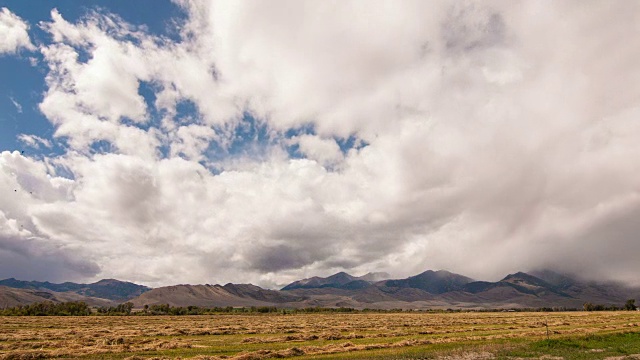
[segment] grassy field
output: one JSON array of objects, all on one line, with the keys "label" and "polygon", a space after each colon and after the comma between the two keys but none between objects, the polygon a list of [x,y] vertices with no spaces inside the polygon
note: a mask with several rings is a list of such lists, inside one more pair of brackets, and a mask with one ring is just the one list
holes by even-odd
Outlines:
[{"label": "grassy field", "polygon": [[426,358],[447,359],[485,359],[556,358],[575,359],[636,358],[633,354],[640,354],[640,312],[569,312],[565,313],[458,313],[438,314],[420,313],[356,314],[240,315],[131,317],[0,317],[0,359],[73,358],[141,358],[258,359],[293,357],[304,359],[410,359]]}]

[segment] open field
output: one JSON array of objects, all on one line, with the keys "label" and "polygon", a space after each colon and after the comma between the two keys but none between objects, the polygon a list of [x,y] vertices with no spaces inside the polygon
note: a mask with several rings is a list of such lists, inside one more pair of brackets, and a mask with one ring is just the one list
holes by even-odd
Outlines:
[{"label": "open field", "polygon": [[[357,314],[239,315],[189,316],[69,317],[0,317],[0,359],[75,358],[179,357],[248,359],[294,357],[302,359],[364,358],[395,359],[426,358],[457,359],[536,358],[554,356],[572,359],[603,359],[608,357],[640,354],[640,312],[569,312],[565,313],[454,313],[440,314],[418,313]],[[547,329],[544,322],[548,324],[550,340],[546,340]]]}]

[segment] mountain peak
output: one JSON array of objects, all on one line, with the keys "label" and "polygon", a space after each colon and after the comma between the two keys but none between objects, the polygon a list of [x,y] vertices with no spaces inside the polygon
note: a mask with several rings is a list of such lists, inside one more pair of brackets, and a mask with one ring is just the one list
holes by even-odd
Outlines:
[{"label": "mountain peak", "polygon": [[504,280],[514,278],[520,278],[527,277],[530,275],[523,272],[517,272],[515,273],[509,274],[502,279]]},{"label": "mountain peak", "polygon": [[338,280],[347,280],[351,281],[357,278],[355,278],[355,277],[343,271],[342,271],[328,277],[325,279]]},{"label": "mountain peak", "polygon": [[427,270],[422,274],[426,273],[431,274],[435,274],[443,276],[452,275],[458,275],[449,271],[440,269],[441,270]]},{"label": "mountain peak", "polygon": [[543,269],[541,270],[537,270],[532,272],[532,276],[533,275],[557,287],[562,289],[566,289],[579,284],[579,281],[567,275],[559,273],[549,269]]},{"label": "mountain peak", "polygon": [[564,292],[563,289],[556,286],[542,279],[527,273],[521,272],[516,272],[518,273],[508,275],[503,279],[498,282],[518,289],[519,291],[528,292],[532,294],[538,295],[544,292],[554,293],[554,294],[565,297],[570,297],[570,295]]},{"label": "mountain peak", "polygon": [[92,284],[98,284],[102,285],[111,284],[128,283],[129,282],[122,281],[115,279],[109,278],[111,279],[102,279]]},{"label": "mountain peak", "polygon": [[508,281],[524,281],[534,283],[543,282],[547,283],[545,281],[537,277],[524,272],[516,272],[518,273],[509,274],[504,278],[500,281],[510,282]]},{"label": "mountain peak", "polygon": [[383,283],[388,287],[407,288],[414,288],[423,290],[432,294],[440,294],[452,291],[461,290],[467,284],[474,280],[470,278],[444,270],[432,271],[434,270],[428,270],[416,275],[405,279],[397,280],[388,280]]},{"label": "mountain peak", "polygon": [[338,288],[359,279],[343,271],[330,276],[325,278],[319,277],[314,277],[296,281],[282,288],[282,290],[287,290],[315,288],[319,288],[330,287]]},{"label": "mountain peak", "polygon": [[383,272],[370,272],[362,276],[358,277],[358,279],[366,281],[372,283],[387,280],[391,277],[389,273]]}]

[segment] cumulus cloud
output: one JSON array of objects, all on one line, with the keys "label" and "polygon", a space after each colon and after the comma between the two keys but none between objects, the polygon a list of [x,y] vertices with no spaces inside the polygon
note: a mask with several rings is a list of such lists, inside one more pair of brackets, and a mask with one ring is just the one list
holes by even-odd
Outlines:
[{"label": "cumulus cloud", "polygon": [[[39,107],[69,146],[65,155],[37,160],[4,151],[0,177],[14,193],[0,200],[3,249],[31,259],[58,258],[53,273],[91,278],[114,277],[155,285],[177,283],[252,282],[270,287],[300,278],[345,270],[358,274],[381,270],[400,277],[439,267],[481,279],[496,279],[509,272],[546,267],[602,278],[635,281],[638,190],[640,91],[639,38],[633,36],[640,12],[637,4],[574,3],[438,2],[407,1],[373,3],[356,0],[344,2],[279,1],[273,2],[178,2],[187,15],[179,40],[161,39],[110,14],[96,12],[73,24],[54,9],[51,20],[40,25],[54,39],[40,48],[48,68],[46,93]],[[256,134],[237,136],[247,113],[266,129],[262,141]],[[261,140],[260,156],[236,149],[251,146]],[[178,108],[185,102],[194,104],[194,113],[185,117]],[[142,96],[141,86],[152,88],[154,101]],[[96,151],[96,145],[107,142],[107,150]]]},{"label": "cumulus cloud", "polygon": [[35,49],[34,45],[30,41],[28,33],[29,25],[18,16],[5,7],[0,8],[0,36],[3,40],[0,43],[0,55],[16,53],[23,48],[30,51],[34,51]]},{"label": "cumulus cloud", "polygon": [[[78,250],[72,243],[60,238],[49,238],[38,230],[35,214],[39,208],[52,206],[57,203],[66,203],[72,196],[73,181],[64,178],[49,176],[45,164],[23,157],[17,152],[10,153],[5,151],[0,156],[0,181],[2,192],[0,200],[0,273],[6,276],[55,280],[73,279],[81,280],[99,273],[99,266],[91,260],[91,255]],[[68,222],[65,226],[74,226]]]},{"label": "cumulus cloud", "polygon": [[330,166],[331,165],[340,162],[342,159],[342,154],[339,146],[334,139],[325,139],[312,135],[302,135],[293,138],[292,141],[298,145],[301,153],[305,155],[307,158],[315,160],[324,165]]}]

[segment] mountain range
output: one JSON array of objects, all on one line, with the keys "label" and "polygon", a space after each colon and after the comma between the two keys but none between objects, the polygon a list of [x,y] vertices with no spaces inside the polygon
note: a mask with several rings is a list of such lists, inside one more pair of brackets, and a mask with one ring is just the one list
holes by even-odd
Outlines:
[{"label": "mountain range", "polygon": [[104,279],[94,283],[86,284],[67,282],[59,284],[47,282],[29,281],[17,280],[13,278],[0,280],[0,307],[7,307],[45,301],[63,302],[68,301],[84,301],[88,304],[94,306],[106,306],[123,302],[139,296],[145,292],[151,290],[151,288],[129,282],[125,282],[113,279]]},{"label": "mountain range", "polygon": [[402,279],[388,279],[389,275],[384,273],[372,273],[358,277],[342,272],[326,277],[313,277],[292,282],[279,290],[266,289],[250,284],[202,285],[182,284],[151,289],[144,286],[112,279],[103,280],[90,284],[65,283],[59,284],[11,279],[0,280],[0,308],[42,301],[84,301],[93,306],[105,306],[130,301],[139,309],[145,305],[164,304],[179,306],[223,307],[228,306],[275,306],[283,308],[319,307],[339,307],[393,309],[433,309],[458,308],[462,309],[544,307],[581,308],[586,301],[597,304],[622,306],[627,299],[640,297],[640,289],[619,284],[577,280],[570,276],[547,270],[509,274],[497,282],[477,281],[465,276],[442,270],[436,271],[428,270],[420,274]]}]

